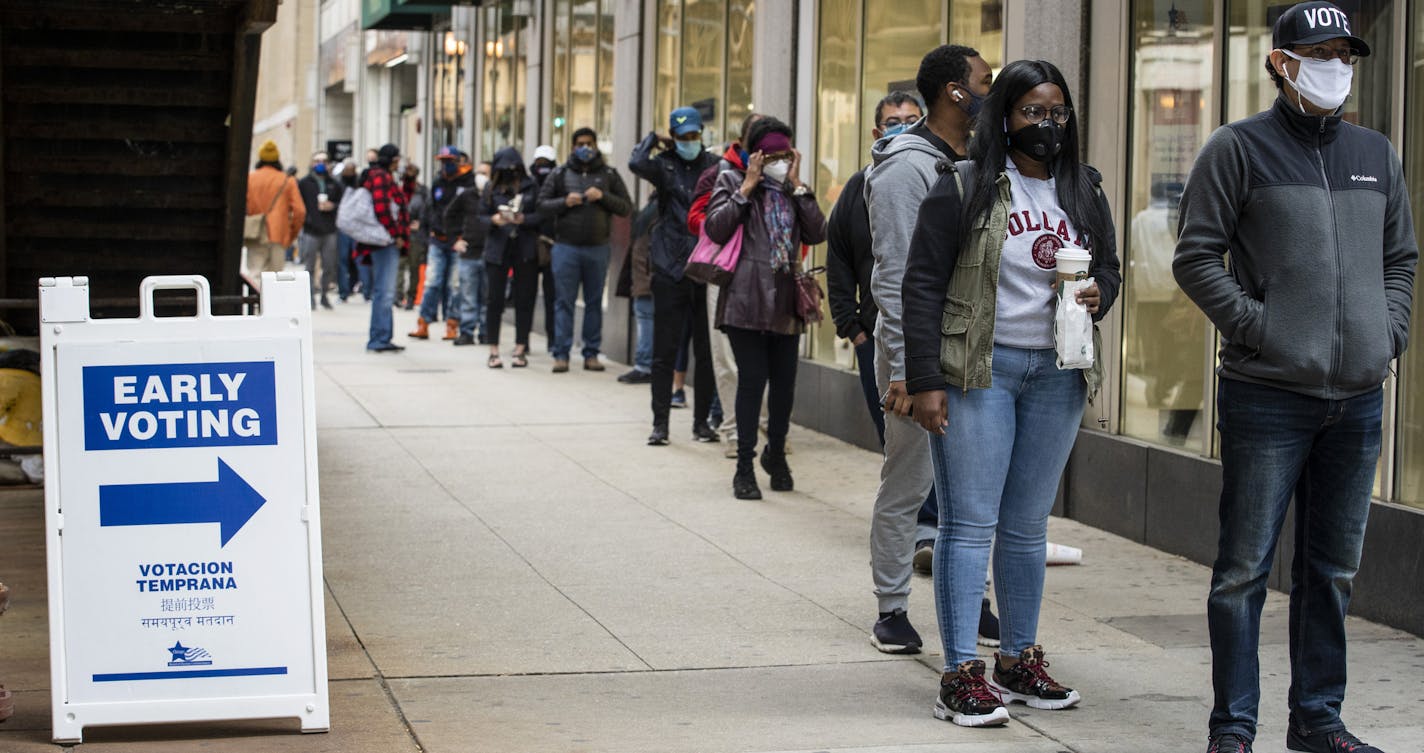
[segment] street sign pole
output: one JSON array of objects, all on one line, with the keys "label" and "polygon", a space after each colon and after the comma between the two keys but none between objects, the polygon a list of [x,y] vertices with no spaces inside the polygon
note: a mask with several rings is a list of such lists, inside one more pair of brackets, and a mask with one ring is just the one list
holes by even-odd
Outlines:
[{"label": "street sign pole", "polygon": [[[309,278],[306,272],[264,273],[259,316],[212,316],[208,281],[200,276],[149,277],[142,282],[138,319],[90,319],[87,278],[47,278],[40,280],[41,324],[53,724],[54,742],[80,743],[84,727],[262,718],[298,718],[303,732],[327,731],[329,724]],[[188,289],[197,293],[196,317],[156,317],[153,294],[164,289]]]}]

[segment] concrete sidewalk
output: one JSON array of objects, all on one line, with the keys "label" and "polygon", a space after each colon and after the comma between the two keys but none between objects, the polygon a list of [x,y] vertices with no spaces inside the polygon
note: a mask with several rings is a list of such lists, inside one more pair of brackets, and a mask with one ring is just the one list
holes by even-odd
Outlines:
[{"label": "concrete sidewalk", "polygon": [[[1203,750],[1211,694],[1204,608],[1209,570],[1073,522],[1054,519],[1049,537],[1086,550],[1083,566],[1049,569],[1041,628],[1055,677],[1081,690],[1081,707],[1053,713],[1012,706],[1015,721],[1001,729],[963,729],[931,717],[940,661],[930,582],[917,576],[910,615],[929,645],[920,657],[883,656],[867,640],[875,615],[868,566],[868,519],[878,476],[878,456],[817,434],[793,428],[795,493],[767,493],[762,502],[739,502],[730,495],[731,464],[719,446],[692,443],[689,411],[674,411],[671,447],[647,448],[648,390],[615,383],[616,371],[554,375],[539,340],[529,369],[498,372],[485,368],[486,348],[412,341],[403,355],[365,354],[367,306],[353,302],[317,315],[317,380],[332,722],[330,734],[302,736],[293,720],[87,730],[83,753],[209,751],[730,753],[771,751],[1045,753],[1142,753]],[[17,692],[17,715],[0,727],[0,753],[59,751],[49,740],[49,668],[41,494],[0,491],[0,577],[13,588],[13,609],[0,620],[0,682]],[[1424,750],[1424,639],[1352,618],[1352,675],[1345,718],[1355,731],[1389,753]],[[1287,672],[1285,598],[1272,593],[1263,630],[1261,751],[1283,750]],[[396,331],[407,330],[415,315],[400,312]],[[864,411],[860,402],[825,410]]]}]

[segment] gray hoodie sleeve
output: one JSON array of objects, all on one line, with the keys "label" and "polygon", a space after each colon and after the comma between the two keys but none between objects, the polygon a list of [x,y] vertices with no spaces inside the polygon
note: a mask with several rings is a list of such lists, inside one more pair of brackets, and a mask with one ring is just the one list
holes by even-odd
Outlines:
[{"label": "gray hoodie sleeve", "polygon": [[880,312],[875,335],[890,359],[890,381],[904,381],[906,377],[903,324],[902,285],[909,253],[910,241],[915,229],[920,207],[930,188],[930,183],[916,162],[921,160],[934,161],[934,157],[911,148],[891,156],[868,170],[865,186],[865,196],[872,239],[872,252],[875,261],[871,277],[872,294]]},{"label": "gray hoodie sleeve", "polygon": [[1393,189],[1387,203],[1384,236],[1384,275],[1385,295],[1391,321],[1391,332],[1395,359],[1402,355],[1408,344],[1415,273],[1419,254],[1412,219],[1411,206],[1401,164],[1396,157],[1394,161]]},{"label": "gray hoodie sleeve", "polygon": [[1249,165],[1243,147],[1231,127],[1221,127],[1213,134],[1199,154],[1189,176],[1180,202],[1179,237],[1173,261],[1173,273],[1179,285],[1229,341],[1253,349],[1260,349],[1263,339],[1262,302],[1250,296],[1222,262],[1229,249],[1249,187]]}]

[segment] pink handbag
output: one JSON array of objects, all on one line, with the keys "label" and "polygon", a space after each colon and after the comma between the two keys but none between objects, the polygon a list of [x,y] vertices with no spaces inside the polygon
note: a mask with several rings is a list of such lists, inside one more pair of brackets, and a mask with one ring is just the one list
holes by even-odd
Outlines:
[{"label": "pink handbag", "polygon": [[697,282],[721,286],[728,284],[731,280],[740,257],[743,237],[743,228],[739,225],[731,238],[724,244],[717,244],[708,237],[704,228],[699,234],[699,240],[688,261],[683,275]]}]

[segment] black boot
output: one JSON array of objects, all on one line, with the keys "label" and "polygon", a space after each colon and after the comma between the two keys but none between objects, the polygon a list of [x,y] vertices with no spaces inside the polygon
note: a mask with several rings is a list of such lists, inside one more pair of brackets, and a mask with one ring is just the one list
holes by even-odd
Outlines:
[{"label": "black boot", "polygon": [[784,453],[775,453],[768,447],[763,450],[761,457],[761,464],[763,468],[770,476],[770,488],[774,491],[792,491],[794,487],[794,482],[787,462]]},{"label": "black boot", "polygon": [[750,458],[744,459],[739,458],[736,471],[733,480],[733,489],[735,498],[742,500],[759,500],[763,498],[756,479],[753,466]]}]

